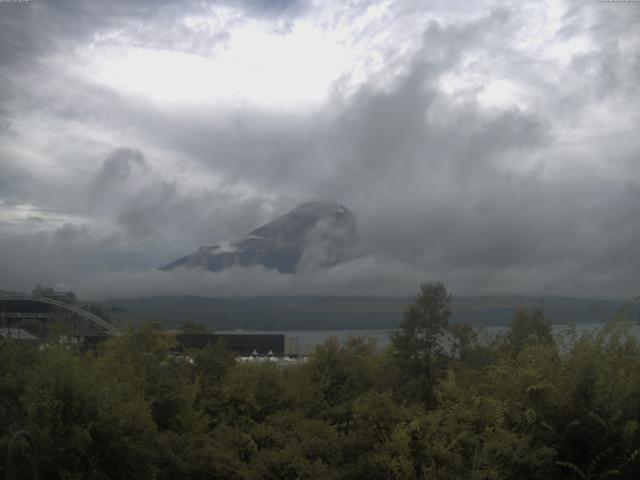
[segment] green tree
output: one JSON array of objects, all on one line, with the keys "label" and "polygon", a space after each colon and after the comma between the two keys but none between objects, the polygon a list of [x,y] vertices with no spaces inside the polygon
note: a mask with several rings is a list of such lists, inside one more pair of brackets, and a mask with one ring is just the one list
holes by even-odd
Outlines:
[{"label": "green tree", "polygon": [[448,327],[448,322],[451,312],[450,306],[451,296],[441,282],[428,282],[422,284],[414,303],[409,306],[404,314],[404,318],[399,327],[391,336],[395,359],[401,370],[403,384],[401,390],[404,395],[428,405],[434,403],[433,386],[435,379],[435,365],[437,357],[441,356],[442,350],[441,340]]},{"label": "green tree", "polygon": [[223,340],[219,339],[216,343],[207,345],[204,349],[193,353],[193,363],[191,370],[194,376],[193,380],[197,387],[196,401],[202,410],[209,416],[212,425],[216,425],[223,412],[230,391],[228,383],[224,381],[225,377],[236,365],[236,355],[226,348]]},{"label": "green tree", "polygon": [[507,346],[515,353],[519,353],[527,344],[549,344],[553,342],[551,323],[545,319],[544,312],[539,307],[530,311],[521,309],[517,311],[510,325],[506,338]]},{"label": "green tree", "polygon": [[209,328],[197,322],[190,320],[186,320],[180,324],[179,330],[180,328],[181,333],[188,334],[206,334],[211,333]]},{"label": "green tree", "polygon": [[43,478],[58,479],[107,478],[119,479],[130,478],[150,479],[154,477],[157,450],[156,441],[157,430],[152,418],[150,404],[138,393],[111,378],[100,378],[94,374],[91,358],[56,347],[52,347],[42,352],[39,363],[29,370],[26,390],[21,400],[25,413],[24,427],[32,433],[40,451],[40,470]]},{"label": "green tree", "polygon": [[251,460],[251,465],[253,472],[252,479],[287,480],[305,480],[346,478],[338,468],[342,453],[340,436],[333,428],[321,421],[286,412],[273,415],[253,428],[252,435],[258,450]]},{"label": "green tree", "polygon": [[336,339],[330,339],[316,348],[309,362],[304,368],[305,375],[311,387],[308,391],[312,393],[312,399],[306,406],[310,413],[321,417],[345,435],[349,435],[353,418],[353,403],[361,395],[376,388],[381,377],[379,366],[376,360],[375,349],[375,342],[367,340],[361,337],[353,337],[341,344]]},{"label": "green tree", "polygon": [[452,355],[464,362],[468,360],[477,342],[477,335],[473,328],[469,324],[461,323],[457,323],[449,326],[449,332],[452,340],[451,351]]}]

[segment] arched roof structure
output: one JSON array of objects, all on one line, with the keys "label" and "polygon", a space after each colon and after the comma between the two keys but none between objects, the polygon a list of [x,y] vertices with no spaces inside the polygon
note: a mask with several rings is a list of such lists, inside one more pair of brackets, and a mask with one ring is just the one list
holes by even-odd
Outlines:
[{"label": "arched roof structure", "polygon": [[89,321],[101,327],[110,335],[118,335],[118,331],[115,327],[96,315],[81,308],[52,298],[22,294],[11,294],[7,295],[0,295],[0,303],[7,301],[24,301],[41,303],[57,307],[76,314]]}]

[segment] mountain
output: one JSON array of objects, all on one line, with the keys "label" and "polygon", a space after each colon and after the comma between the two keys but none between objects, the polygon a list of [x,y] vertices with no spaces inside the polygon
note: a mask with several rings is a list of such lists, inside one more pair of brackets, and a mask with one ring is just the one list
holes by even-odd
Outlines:
[{"label": "mountain", "polygon": [[206,269],[210,271],[218,272],[233,266],[259,266],[285,273],[334,265],[353,257],[358,250],[358,240],[355,214],[347,208],[334,203],[314,201],[300,205],[286,214],[265,225],[255,229],[239,240],[202,246],[198,250],[175,261],[160,269],[167,271],[182,267]]}]

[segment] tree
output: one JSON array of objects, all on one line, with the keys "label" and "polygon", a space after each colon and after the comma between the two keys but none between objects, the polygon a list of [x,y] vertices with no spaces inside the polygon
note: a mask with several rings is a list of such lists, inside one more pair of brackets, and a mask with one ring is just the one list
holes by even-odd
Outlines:
[{"label": "tree", "polygon": [[308,406],[321,413],[320,415],[339,431],[349,436],[353,414],[353,402],[361,395],[374,389],[382,377],[375,359],[375,342],[369,341],[362,337],[349,338],[342,345],[335,339],[328,339],[324,344],[317,347],[305,368],[308,380],[311,384],[311,389],[314,393],[312,402]]},{"label": "tree", "polygon": [[459,323],[449,326],[449,333],[452,341],[451,350],[452,355],[464,362],[468,360],[473,349],[476,345],[477,341],[477,334],[469,324]]},{"label": "tree", "polygon": [[521,309],[517,312],[510,325],[506,338],[508,346],[514,353],[519,353],[527,344],[549,344],[553,342],[551,323],[545,319],[543,311],[538,308],[531,311]]},{"label": "tree", "polygon": [[211,333],[209,328],[197,322],[190,320],[185,320],[180,325],[180,329],[181,333],[186,334],[206,334]]},{"label": "tree", "polygon": [[433,402],[434,364],[437,357],[442,353],[441,338],[447,330],[449,317],[451,312],[450,308],[451,296],[441,282],[428,282],[421,285],[414,303],[408,306],[398,330],[392,333],[391,337],[395,359],[401,369],[404,393],[416,400],[421,401],[428,405]]}]

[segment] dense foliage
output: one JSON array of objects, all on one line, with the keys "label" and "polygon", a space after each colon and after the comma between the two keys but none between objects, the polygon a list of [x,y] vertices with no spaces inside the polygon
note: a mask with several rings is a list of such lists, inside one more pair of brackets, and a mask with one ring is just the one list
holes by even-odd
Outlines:
[{"label": "dense foliage", "polygon": [[[579,335],[571,328],[555,339],[541,311],[519,312],[505,336],[479,339],[478,333],[466,325],[448,325],[449,297],[441,284],[426,284],[408,310],[389,348],[382,351],[367,339],[352,339],[342,345],[330,340],[316,349],[306,363],[282,369],[272,364],[240,364],[220,343],[192,353],[193,362],[168,356],[174,339],[149,324],[105,343],[96,350],[81,352],[75,345],[51,345],[39,349],[9,342],[0,345],[0,449],[4,453],[10,433],[24,428],[32,433],[41,452],[42,479],[440,479],[558,478],[563,479],[640,478],[640,349],[627,321],[618,318],[598,333]],[[6,473],[0,463],[0,479]]]}]

